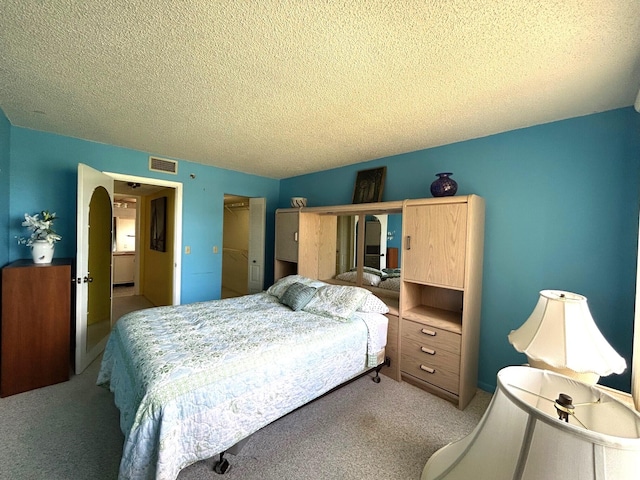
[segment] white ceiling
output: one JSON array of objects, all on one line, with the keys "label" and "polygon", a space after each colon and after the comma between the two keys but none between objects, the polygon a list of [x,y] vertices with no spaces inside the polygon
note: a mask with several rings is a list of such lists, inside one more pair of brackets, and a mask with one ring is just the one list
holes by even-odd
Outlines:
[{"label": "white ceiling", "polygon": [[636,0],[405,0],[301,1],[297,0],[148,2],[144,0],[52,1],[2,0],[0,23],[0,106],[13,125],[147,151],[159,156],[182,159],[275,178],[283,178],[577,116],[633,105],[640,84],[640,1]]}]

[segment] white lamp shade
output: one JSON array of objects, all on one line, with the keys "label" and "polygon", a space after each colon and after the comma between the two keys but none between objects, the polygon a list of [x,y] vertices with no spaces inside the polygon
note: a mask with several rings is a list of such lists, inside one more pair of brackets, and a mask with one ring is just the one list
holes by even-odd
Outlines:
[{"label": "white lamp shade", "polygon": [[[470,435],[437,451],[428,461],[423,471],[421,480],[556,480],[637,480],[640,473],[640,415],[622,403],[597,388],[553,372],[521,366],[503,368],[497,375],[498,387],[486,412],[478,425]],[[559,419],[554,404],[561,392],[572,397],[576,416],[569,416],[569,423]]]},{"label": "white lamp shade", "polygon": [[531,315],[522,326],[508,335],[509,341],[518,352],[524,353],[531,359],[545,363],[558,369],[567,369],[580,373],[592,373],[602,376],[623,372],[626,367],[626,361],[610,345],[598,330],[589,310],[586,297],[573,293],[554,290],[543,290]]}]

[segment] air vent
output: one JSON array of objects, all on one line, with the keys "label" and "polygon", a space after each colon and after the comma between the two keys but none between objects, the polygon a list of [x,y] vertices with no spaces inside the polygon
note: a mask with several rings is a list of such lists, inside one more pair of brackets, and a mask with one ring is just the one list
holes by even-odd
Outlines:
[{"label": "air vent", "polygon": [[149,157],[149,170],[159,172],[169,173],[173,174],[177,174],[178,166],[177,161],[165,159],[154,157]]}]

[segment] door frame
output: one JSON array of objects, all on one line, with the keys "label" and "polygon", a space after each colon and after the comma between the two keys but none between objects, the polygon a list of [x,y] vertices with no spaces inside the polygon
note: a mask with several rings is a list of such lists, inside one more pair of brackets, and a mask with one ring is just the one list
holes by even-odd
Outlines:
[{"label": "door frame", "polygon": [[115,180],[129,182],[134,182],[157,186],[172,188],[175,190],[175,200],[174,217],[175,219],[173,261],[174,259],[173,280],[173,292],[172,305],[179,305],[181,301],[181,268],[182,238],[183,184],[180,182],[166,180],[108,172],[102,172],[106,175],[110,176]]}]

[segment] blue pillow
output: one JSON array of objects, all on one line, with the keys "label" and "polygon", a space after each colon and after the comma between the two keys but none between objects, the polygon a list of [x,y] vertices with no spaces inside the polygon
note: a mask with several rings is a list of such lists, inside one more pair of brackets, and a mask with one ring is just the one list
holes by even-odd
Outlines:
[{"label": "blue pillow", "polygon": [[301,310],[307,305],[314,295],[316,291],[315,287],[308,286],[298,282],[294,282],[288,287],[283,294],[280,300],[282,304],[289,306],[292,310],[297,311]]}]

